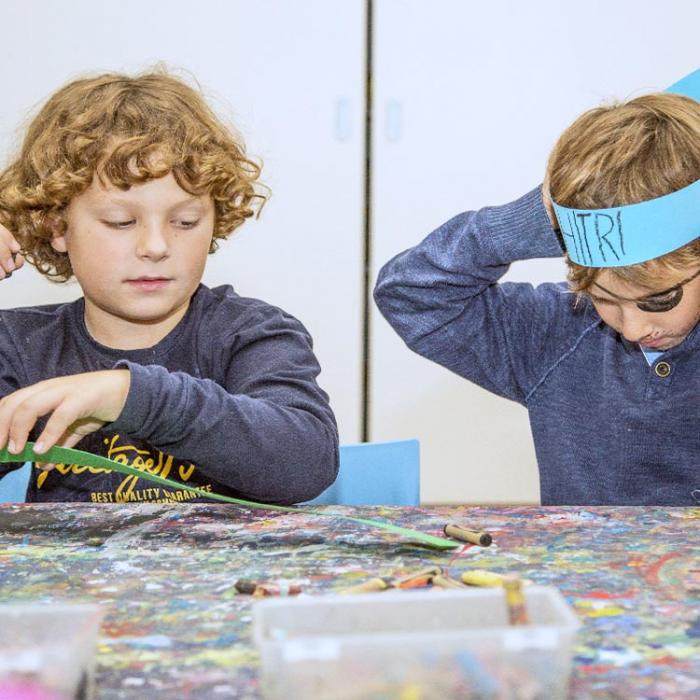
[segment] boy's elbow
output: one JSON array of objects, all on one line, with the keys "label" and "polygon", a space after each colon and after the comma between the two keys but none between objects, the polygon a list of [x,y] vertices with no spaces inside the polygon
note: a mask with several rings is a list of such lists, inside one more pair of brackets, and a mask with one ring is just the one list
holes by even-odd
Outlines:
[{"label": "boy's elbow", "polygon": [[339,447],[337,437],[330,437],[327,441],[325,448],[321,453],[316,461],[315,465],[308,465],[308,471],[305,479],[301,480],[299,484],[300,491],[295,494],[295,503],[299,503],[316,498],[334,483],[338,475],[339,469]]},{"label": "boy's elbow", "polygon": [[329,426],[324,426],[321,437],[316,441],[315,448],[311,449],[307,442],[305,449],[298,451],[297,458],[287,463],[286,467],[289,472],[288,484],[282,488],[275,502],[282,505],[292,505],[314,499],[334,483],[337,477],[339,468],[339,448],[337,432]]},{"label": "boy's elbow", "polygon": [[384,265],[379,272],[373,291],[373,297],[376,304],[383,313],[384,309],[392,295],[391,293],[394,286],[390,269],[391,262]]}]

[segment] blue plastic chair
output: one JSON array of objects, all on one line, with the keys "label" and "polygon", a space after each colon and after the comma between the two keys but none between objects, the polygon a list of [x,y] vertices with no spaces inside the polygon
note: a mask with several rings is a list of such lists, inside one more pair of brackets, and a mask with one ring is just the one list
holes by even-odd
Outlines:
[{"label": "blue plastic chair", "polygon": [[[402,505],[407,506],[420,505],[420,460],[418,439],[388,442],[341,445],[340,450],[340,467],[337,479],[328,489],[307,504],[314,505],[341,504],[346,505]],[[27,463],[20,468],[9,473],[0,480],[0,503],[11,503],[24,502],[31,471],[31,464]]]},{"label": "blue plastic chair", "polygon": [[20,503],[26,501],[26,494],[29,482],[31,471],[31,463],[28,462],[18,469],[10,472],[0,479],[0,503]]},{"label": "blue plastic chair", "polygon": [[354,505],[393,505],[414,506],[420,503],[420,465],[419,440],[410,440],[376,443],[363,443],[340,446],[340,467],[338,476],[335,482],[315,499],[308,501],[303,505],[327,505],[331,504]]}]

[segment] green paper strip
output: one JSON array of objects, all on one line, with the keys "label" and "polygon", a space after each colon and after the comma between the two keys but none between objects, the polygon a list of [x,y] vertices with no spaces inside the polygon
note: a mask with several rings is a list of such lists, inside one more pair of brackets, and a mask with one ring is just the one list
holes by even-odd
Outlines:
[{"label": "green paper strip", "polygon": [[386,530],[398,534],[436,549],[446,550],[457,548],[460,544],[443,538],[437,537],[382,521],[352,517],[312,509],[264,504],[226,496],[176,482],[118,462],[108,458],[83,451],[78,449],[55,446],[43,454],[38,454],[33,451],[34,443],[28,442],[19,454],[8,453],[7,448],[0,449],[0,463],[25,462],[43,462],[61,464],[73,464],[79,466],[107,469],[153,482],[168,487],[192,492],[202,497],[250,508],[289,512],[303,512],[325,517],[339,518]]}]

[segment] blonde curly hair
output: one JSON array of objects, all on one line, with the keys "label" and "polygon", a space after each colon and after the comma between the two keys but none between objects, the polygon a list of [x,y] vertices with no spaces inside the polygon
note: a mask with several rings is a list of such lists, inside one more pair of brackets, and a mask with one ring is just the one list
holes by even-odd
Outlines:
[{"label": "blonde curly hair", "polygon": [[113,73],[72,81],[52,95],[29,125],[18,157],[0,175],[0,220],[18,239],[25,257],[43,274],[57,282],[68,281],[73,275],[69,257],[52,249],[51,238],[66,231],[64,212],[71,200],[86,190],[96,177],[122,190],[172,173],[180,187],[194,195],[210,194],[214,204],[215,221],[210,253],[218,247],[218,239],[225,239],[248,218],[258,214],[267,199],[267,188],[258,182],[261,166],[246,156],[244,144],[211,110],[200,91],[160,67],[135,76]]},{"label": "blonde curly hair", "polygon": [[[563,206],[583,209],[606,208],[636,203],[674,192],[700,179],[700,103],[687,97],[668,93],[657,93],[639,97],[626,102],[595,108],[584,113],[561,135],[549,158],[545,182],[552,199]],[[700,267],[700,240],[696,240],[655,260],[623,267],[603,268],[582,267],[567,258],[569,284],[574,292],[588,291],[602,270],[606,269],[622,281],[654,291],[666,280],[681,276],[692,266]]]}]

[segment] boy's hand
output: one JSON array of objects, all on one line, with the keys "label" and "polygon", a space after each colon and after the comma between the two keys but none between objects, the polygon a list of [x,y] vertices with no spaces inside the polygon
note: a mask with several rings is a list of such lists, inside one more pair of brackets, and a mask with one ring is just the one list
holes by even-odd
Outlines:
[{"label": "boy's hand", "polygon": [[50,379],[16,391],[0,400],[0,447],[8,446],[9,453],[18,453],[24,448],[31,430],[39,417],[51,414],[44,429],[35,442],[34,452],[43,453],[53,446],[73,447],[86,435],[117,419],[125,404],[130,384],[130,372],[125,369],[118,369],[85,373]]},{"label": "boy's hand", "polygon": [[0,224],[0,280],[10,276],[13,271],[23,266],[24,260],[20,253],[20,246],[9,230]]}]

